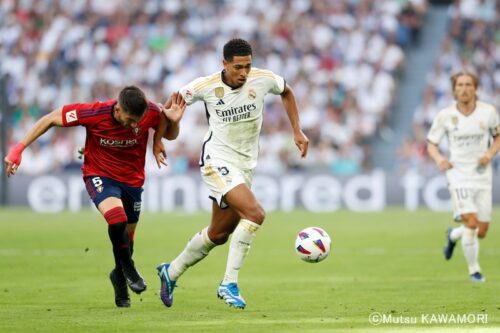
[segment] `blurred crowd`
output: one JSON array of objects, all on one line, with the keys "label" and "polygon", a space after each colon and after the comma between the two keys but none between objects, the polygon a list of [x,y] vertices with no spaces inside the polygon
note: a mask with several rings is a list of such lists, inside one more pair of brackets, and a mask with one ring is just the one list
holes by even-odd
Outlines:
[{"label": "blurred crowd", "polygon": [[[8,101],[12,108],[8,133],[8,145],[18,142],[39,117],[66,103],[113,99],[124,85],[135,84],[143,88],[151,101],[164,102],[171,93],[198,76],[207,75],[222,69],[222,47],[229,38],[239,37],[249,40],[254,48],[254,66],[272,70],[283,77],[296,93],[303,128],[311,141],[309,159],[301,160],[294,146],[290,127],[279,97],[267,97],[258,171],[277,173],[292,169],[326,170],[339,175],[353,174],[370,167],[369,139],[385,128],[392,105],[396,84],[405,58],[404,50],[418,40],[419,31],[427,9],[427,0],[330,0],[326,1],[302,0],[273,1],[269,0],[192,0],[128,0],[2,0],[0,4],[0,72],[6,83]],[[486,16],[478,20],[468,18],[457,8],[451,13],[450,35],[433,75],[440,75],[464,59],[484,64],[484,77],[493,74],[488,66],[491,56],[491,24]],[[52,129],[24,153],[25,166],[20,172],[37,174],[79,167],[78,150],[84,143],[85,131],[81,129]],[[203,105],[198,103],[187,108],[179,139],[168,143],[169,172],[180,173],[196,168],[203,136],[207,128]],[[433,78],[434,85],[430,85],[436,104],[448,92],[439,85],[440,80]],[[460,29],[470,29],[465,40],[456,40],[455,35]],[[450,53],[459,48],[468,56],[457,58]],[[423,111],[420,118],[426,119],[428,111]],[[157,168],[148,161],[152,173]]]},{"label": "blurred crowd", "polygon": [[[480,81],[478,96],[480,100],[494,105],[498,111],[500,107],[500,2],[493,0],[456,0],[449,8],[448,14],[447,33],[443,40],[440,52],[435,60],[433,71],[427,76],[427,84],[422,95],[422,102],[415,111],[413,122],[413,136],[405,139],[399,151],[400,166],[402,170],[413,169],[425,174],[435,171],[435,166],[426,153],[426,137],[434,118],[439,111],[453,103],[452,89],[450,77],[463,68],[470,70],[477,75]],[[446,152],[447,148],[446,140],[443,140],[440,149]]]}]

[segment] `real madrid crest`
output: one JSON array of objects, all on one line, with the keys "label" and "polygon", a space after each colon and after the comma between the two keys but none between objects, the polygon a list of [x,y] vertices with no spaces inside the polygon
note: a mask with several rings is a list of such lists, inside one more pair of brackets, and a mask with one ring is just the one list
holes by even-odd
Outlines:
[{"label": "real madrid crest", "polygon": [[222,87],[216,87],[215,90],[215,96],[220,99],[222,99],[224,96],[224,88]]},{"label": "real madrid crest", "polygon": [[256,98],[256,93],[254,89],[249,89],[248,94],[248,98],[252,100]]},{"label": "real madrid crest", "polygon": [[481,121],[479,124],[480,129],[484,131],[485,130],[487,129],[485,124],[483,124],[485,123]]}]

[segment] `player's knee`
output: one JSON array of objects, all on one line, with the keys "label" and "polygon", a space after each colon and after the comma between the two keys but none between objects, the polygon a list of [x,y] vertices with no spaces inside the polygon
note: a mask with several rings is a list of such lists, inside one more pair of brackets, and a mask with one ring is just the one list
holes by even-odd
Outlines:
[{"label": "player's knee", "polygon": [[256,204],[250,211],[245,218],[255,223],[260,225],[264,222],[266,215],[266,214],[263,208],[258,204]]},{"label": "player's knee", "polygon": [[127,218],[125,211],[123,207],[118,206],[110,209],[105,213],[103,215],[108,225],[122,224],[123,222],[123,228],[127,227],[126,226]]},{"label": "player's knee", "polygon": [[477,229],[478,227],[478,221],[476,216],[472,215],[471,216],[467,216],[464,220],[464,224],[467,228],[472,229]]},{"label": "player's knee", "polygon": [[228,239],[230,234],[226,232],[214,232],[216,233],[209,232],[208,235],[208,239],[209,237],[210,241],[217,245],[222,245],[226,243]]}]

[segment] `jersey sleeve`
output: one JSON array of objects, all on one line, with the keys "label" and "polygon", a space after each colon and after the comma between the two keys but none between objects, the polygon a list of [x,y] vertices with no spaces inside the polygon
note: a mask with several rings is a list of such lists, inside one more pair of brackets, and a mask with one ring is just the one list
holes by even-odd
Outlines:
[{"label": "jersey sleeve", "polygon": [[90,106],[89,104],[76,103],[72,104],[64,105],[62,109],[62,117],[63,125],[66,127],[70,127],[74,126],[83,125],[80,121],[80,110],[84,109],[87,107],[85,106]]},{"label": "jersey sleeve", "polygon": [[264,80],[266,87],[267,92],[276,95],[280,95],[284,92],[286,85],[284,78],[276,74],[269,70],[264,70],[256,68],[253,68],[250,76],[260,77]]},{"label": "jersey sleeve", "polygon": [[499,116],[497,111],[493,106],[491,109],[491,112],[489,120],[489,128],[490,134],[494,137],[495,137],[500,134],[500,121]]},{"label": "jersey sleeve", "polygon": [[272,76],[270,77],[269,88],[269,93],[277,95],[280,95],[285,91],[286,83],[283,77],[280,76],[271,72]]},{"label": "jersey sleeve", "polygon": [[70,104],[63,106],[62,111],[62,116],[63,126],[70,127],[79,125],[86,126],[93,124],[102,120],[102,115],[112,111],[115,100],[111,100],[107,102],[79,103]]},{"label": "jersey sleeve", "polygon": [[445,133],[445,116],[443,112],[439,112],[434,120],[427,136],[427,141],[434,144],[439,144]]},{"label": "jersey sleeve", "polygon": [[202,88],[204,85],[204,81],[206,81],[206,78],[199,78],[192,81],[181,88],[179,92],[180,92],[186,102],[187,105],[190,105],[198,101],[202,101],[204,98],[203,90]]}]

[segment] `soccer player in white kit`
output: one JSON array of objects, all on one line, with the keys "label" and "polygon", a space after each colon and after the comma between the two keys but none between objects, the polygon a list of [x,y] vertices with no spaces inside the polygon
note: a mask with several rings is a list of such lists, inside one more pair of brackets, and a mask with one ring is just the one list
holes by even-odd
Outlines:
[{"label": "soccer player in white kit", "polygon": [[[256,233],[264,221],[265,213],[251,190],[253,171],[257,163],[260,133],[263,119],[264,97],[269,93],[280,95],[292,127],[295,143],[302,157],[306,157],[309,140],[301,130],[295,95],[283,78],[268,70],[263,70],[252,67],[252,50],[249,43],[241,39],[232,39],[224,45],[223,71],[204,77],[198,78],[181,88],[180,92],[188,105],[202,100],[205,104],[209,126],[203,144],[200,159],[200,168],[202,177],[210,192],[210,197],[213,201],[211,224],[191,238],[183,251],[169,264],[161,264],[157,268],[161,282],[160,297],[165,306],[170,307],[173,301],[173,292],[177,280],[188,268],[204,258],[215,246],[224,244],[232,234],[224,277],[217,290],[217,296],[233,307],[242,309],[247,305],[238,288],[238,275]],[[155,156],[158,163],[164,163],[165,152],[155,148]]]},{"label": "soccer player in white kit", "polygon": [[[479,252],[479,238],[485,238],[491,218],[492,206],[492,172],[491,161],[498,151],[500,142],[499,129],[499,116],[494,106],[478,101],[476,94],[478,86],[478,78],[473,74],[467,71],[461,71],[451,77],[453,93],[456,102],[438,113],[427,136],[428,143],[427,148],[429,154],[441,170],[446,172],[451,197],[453,205],[453,212],[456,220],[463,222],[462,226],[447,229],[447,243],[444,249],[445,260],[449,260],[452,256],[456,242],[461,239],[462,248],[468,266],[471,282],[485,282],[478,260]],[[448,139],[450,158],[448,159],[439,152],[438,144],[445,135]],[[490,146],[490,137],[495,139]]]}]

